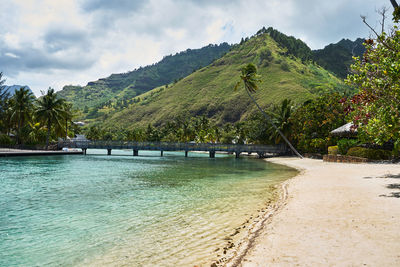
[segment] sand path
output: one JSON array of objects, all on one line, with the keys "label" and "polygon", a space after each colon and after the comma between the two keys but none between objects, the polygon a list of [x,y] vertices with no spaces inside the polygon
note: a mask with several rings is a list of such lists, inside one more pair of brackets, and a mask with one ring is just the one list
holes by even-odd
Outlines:
[{"label": "sand path", "polygon": [[268,161],[288,165],[303,170],[301,174],[290,181],[288,188],[288,197],[285,204],[264,227],[251,248],[241,262],[241,266],[400,266],[400,165],[382,164],[355,164],[325,163],[320,160],[285,158],[275,158]]}]

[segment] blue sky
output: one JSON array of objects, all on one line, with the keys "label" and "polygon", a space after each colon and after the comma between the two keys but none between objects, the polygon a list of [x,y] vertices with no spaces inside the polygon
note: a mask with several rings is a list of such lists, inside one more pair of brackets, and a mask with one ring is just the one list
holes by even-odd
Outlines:
[{"label": "blue sky", "polygon": [[6,84],[29,85],[37,96],[49,87],[61,90],[64,85],[85,85],[89,82],[115,73],[126,72],[161,60],[163,56],[191,48],[199,48],[208,44],[225,42],[236,43],[243,37],[252,35],[261,28],[271,26],[287,34],[301,39],[314,49],[322,48],[326,45],[344,38],[354,39],[360,37],[368,37],[370,33],[360,19],[360,15],[366,15],[370,24],[379,27],[376,10],[384,6],[391,8],[390,0],[355,0],[351,1],[339,0],[332,1],[310,0],[246,0],[151,0],[147,1],[125,0],[1,0],[2,8],[0,15],[0,68],[7,80]]}]

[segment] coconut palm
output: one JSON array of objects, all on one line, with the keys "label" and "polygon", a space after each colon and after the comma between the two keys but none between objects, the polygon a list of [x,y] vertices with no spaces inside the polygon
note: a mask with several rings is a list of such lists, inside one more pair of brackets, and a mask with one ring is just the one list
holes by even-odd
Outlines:
[{"label": "coconut palm", "polygon": [[[268,113],[272,119],[274,123],[278,128],[285,136],[289,134],[291,130],[292,124],[289,119],[292,113],[293,109],[292,101],[288,99],[284,99],[281,103],[280,105],[275,105],[273,108],[272,112]],[[281,142],[282,138],[280,134],[275,129],[272,125],[271,125],[268,131],[271,135],[270,136],[270,140],[275,142],[277,144]]]},{"label": "coconut palm", "polygon": [[273,122],[269,116],[263,111],[256,101],[252,95],[252,93],[255,93],[258,89],[258,83],[261,82],[260,77],[257,73],[257,69],[255,65],[251,63],[249,63],[249,64],[242,68],[242,72],[240,76],[241,81],[238,82],[235,86],[235,90],[237,90],[241,83],[242,82],[243,82],[245,90],[251,99],[263,115],[272,126],[279,134],[284,140],[294,153],[301,158],[303,158],[297,151],[289,141],[283,134],[279,129]]},{"label": "coconut palm", "polygon": [[64,119],[65,112],[64,107],[64,99],[58,99],[54,89],[49,88],[46,94],[39,98],[37,102],[37,106],[36,115],[38,119],[46,124],[47,126],[46,149],[48,148],[50,135],[51,131],[51,127],[54,123],[60,128]]},{"label": "coconut palm", "polygon": [[31,91],[23,87],[19,88],[21,89],[16,90],[12,98],[11,103],[11,115],[10,119],[17,124],[17,140],[20,145],[21,141],[21,130],[25,123],[27,121],[31,118],[31,114],[33,110],[33,105],[34,97]]},{"label": "coconut palm", "polygon": [[63,116],[64,121],[65,125],[65,140],[67,140],[68,136],[68,123],[71,122],[72,124],[72,120],[74,116],[74,113],[72,109],[72,104],[70,103],[65,102],[63,106],[64,113]]}]

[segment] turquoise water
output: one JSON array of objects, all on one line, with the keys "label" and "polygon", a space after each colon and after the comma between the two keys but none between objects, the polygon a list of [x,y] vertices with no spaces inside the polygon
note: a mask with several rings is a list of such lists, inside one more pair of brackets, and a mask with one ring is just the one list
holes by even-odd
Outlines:
[{"label": "turquoise water", "polygon": [[103,155],[77,155],[42,157],[0,158],[0,266],[96,266],[100,265],[117,266],[168,266],[204,264],[215,258],[215,249],[223,245],[225,236],[263,205],[271,190],[270,186],[296,174],[292,169],[255,160],[243,158],[238,160],[229,156],[219,156],[211,160],[208,155],[190,153],[187,159],[180,153],[164,153],[164,157],[159,157],[159,152],[141,152],[141,157],[131,157],[131,151],[113,151],[113,156],[106,156],[106,151],[89,151],[89,153],[99,153]]}]

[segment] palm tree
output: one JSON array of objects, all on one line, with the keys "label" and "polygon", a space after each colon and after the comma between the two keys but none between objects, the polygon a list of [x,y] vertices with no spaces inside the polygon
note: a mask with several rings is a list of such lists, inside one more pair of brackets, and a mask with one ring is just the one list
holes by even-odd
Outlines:
[{"label": "palm tree", "polygon": [[[288,99],[284,99],[281,103],[280,106],[276,105],[273,108],[272,112],[269,112],[270,117],[272,118],[274,123],[277,127],[285,136],[289,134],[291,130],[292,124],[289,119],[292,113],[293,109],[292,101]],[[271,126],[267,132],[271,133],[270,140],[275,142],[277,144],[281,142],[282,138],[278,131],[277,131]]]},{"label": "palm tree", "polygon": [[70,103],[65,102],[63,106],[63,108],[64,112],[63,117],[65,124],[65,140],[67,140],[68,136],[68,122],[71,122],[72,124],[72,119],[74,116],[74,114],[72,108],[72,104]]},{"label": "palm tree", "polygon": [[51,129],[52,124],[56,123],[57,126],[61,127],[63,119],[65,114],[64,105],[64,99],[58,99],[54,89],[49,88],[46,94],[39,98],[37,102],[37,108],[36,112],[37,118],[47,124],[46,150],[48,148]]},{"label": "palm tree", "polygon": [[251,94],[256,92],[258,89],[258,83],[261,82],[260,77],[257,73],[257,69],[255,65],[251,63],[249,63],[249,64],[242,68],[242,72],[240,77],[241,81],[238,82],[235,86],[235,91],[240,85],[243,81],[246,92],[266,119],[270,122],[272,126],[279,134],[284,140],[294,153],[301,158],[303,158],[278,128],[273,122],[269,116],[264,112],[255,100],[253,96]]},{"label": "palm tree", "polygon": [[16,90],[12,98],[11,105],[11,120],[17,122],[17,138],[19,145],[21,142],[21,130],[24,125],[26,121],[30,119],[33,108],[33,103],[34,97],[31,91],[23,87],[19,88],[21,89]]}]

